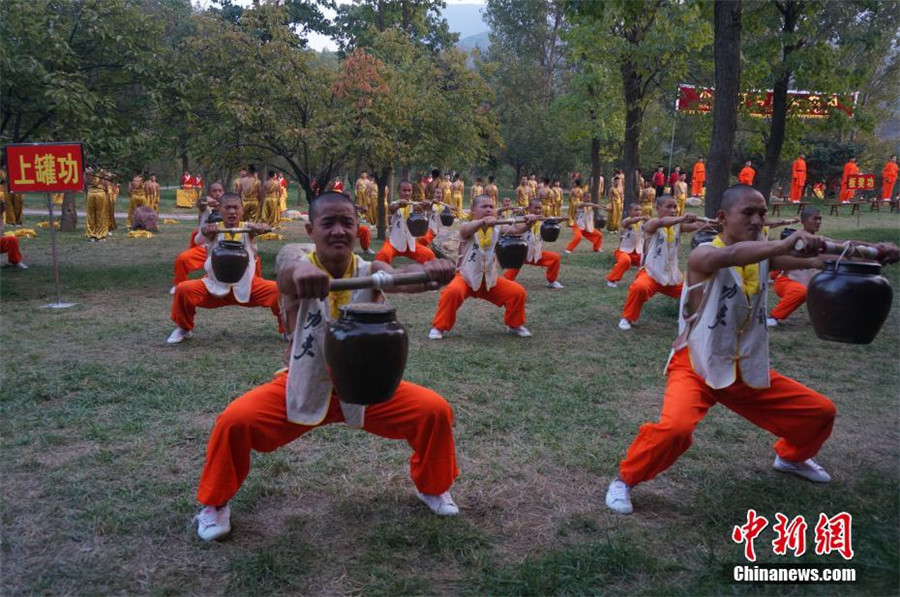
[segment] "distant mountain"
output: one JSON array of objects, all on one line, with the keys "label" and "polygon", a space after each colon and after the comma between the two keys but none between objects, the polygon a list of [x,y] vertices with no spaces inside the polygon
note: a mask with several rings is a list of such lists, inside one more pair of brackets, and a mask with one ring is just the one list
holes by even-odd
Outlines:
[{"label": "distant mountain", "polygon": [[457,46],[459,48],[466,51],[470,51],[476,47],[479,47],[482,51],[486,51],[490,47],[489,31],[482,31],[482,32],[462,38],[458,41]]},{"label": "distant mountain", "polygon": [[487,25],[482,19],[481,10],[485,7],[484,3],[474,3],[470,4],[448,4],[441,12],[441,16],[447,20],[449,28],[451,32],[459,33],[460,39],[480,33],[488,29]]}]

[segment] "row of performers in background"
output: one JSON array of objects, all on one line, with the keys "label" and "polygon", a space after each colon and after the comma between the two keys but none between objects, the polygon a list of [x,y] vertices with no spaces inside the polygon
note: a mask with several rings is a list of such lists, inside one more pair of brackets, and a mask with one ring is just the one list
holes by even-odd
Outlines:
[{"label": "row of performers in background", "polygon": [[[500,219],[496,203],[489,195],[477,195],[457,232],[461,243],[458,262],[434,258],[425,245],[410,235],[406,222],[419,207],[413,199],[414,185],[405,181],[398,186],[398,200],[390,204],[390,240],[372,263],[352,254],[358,234],[357,205],[344,193],[326,192],[311,202],[307,229],[315,250],[288,255],[286,246],[276,262],[277,281],[261,278],[254,238],[270,229],[266,224],[249,224],[250,233],[233,236],[224,229],[246,226],[242,198],[214,184],[202,208],[198,228],[190,238],[207,274],[202,280],[182,280],[173,289],[172,320],[177,326],[167,341],[176,345],[192,335],[197,307],[264,306],[275,314],[279,330],[292,339],[285,357],[286,367],[273,380],[234,400],[215,421],[196,497],[203,507],[196,519],[201,539],[218,539],[231,531],[229,503],[250,471],[250,451],[272,451],[323,424],[343,422],[391,439],[405,439],[411,447],[410,474],[419,499],[438,515],[451,516],[460,511],[449,491],[458,472],[452,429],[453,415],[447,400],[427,389],[403,381],[389,401],[364,407],[341,402],[325,373],[322,345],[325,327],[350,303],[383,301],[381,291],[330,291],[332,279],[365,277],[377,272],[424,272],[431,282],[401,289],[416,293],[442,286],[429,338],[440,341],[453,327],[459,307],[469,298],[479,298],[505,308],[507,332],[522,338],[532,335],[525,327],[526,290],[515,281],[516,271],[499,272],[497,246],[506,235],[523,235],[528,245],[527,264],[545,268],[550,288],[558,290],[559,255],[545,250],[539,233],[544,207],[536,197],[530,200],[519,220]],[[767,321],[788,310],[782,303],[770,314],[766,307],[768,283],[783,279],[796,309],[798,286],[823,264],[824,237],[817,235],[822,216],[814,208],[803,211],[803,227],[780,240],[768,241],[765,228],[786,223],[766,221],[767,203],[757,190],[742,184],[726,190],[716,220],[702,221],[691,214],[678,216],[675,198],[664,194],[654,201],[655,214],[645,216],[639,204],[630,204],[621,222],[615,269],[606,278],[612,287],[633,264],[640,268],[626,298],[620,329],[627,330],[637,321],[641,306],[657,292],[680,300],[679,332],[668,367],[668,380],[659,423],[643,425],[610,483],[606,503],[614,512],[631,513],[631,488],[668,469],[690,445],[693,429],[717,401],[778,436],[774,468],[816,482],[828,482],[831,476],[812,459],[831,433],[836,407],[826,397],[769,369]],[[239,282],[228,285],[216,279],[209,251],[223,239],[243,243],[251,258]],[[708,227],[718,232],[692,251],[684,274],[680,268],[681,236]],[[583,201],[576,209],[575,226],[584,233],[591,233],[596,210],[608,211],[610,207]],[[877,244],[882,263],[897,262],[900,251],[894,244]],[[391,259],[400,254],[418,261],[400,271],[392,269]],[[717,355],[728,352],[739,345],[741,360],[724,362]],[[211,206],[217,206],[222,221],[210,224]]]}]

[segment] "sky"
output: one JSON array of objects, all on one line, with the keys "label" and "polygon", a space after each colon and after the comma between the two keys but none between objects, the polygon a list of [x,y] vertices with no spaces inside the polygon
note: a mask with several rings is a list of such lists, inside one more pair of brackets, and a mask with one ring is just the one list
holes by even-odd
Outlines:
[{"label": "sky", "polygon": [[[448,18],[451,32],[460,33],[461,38],[478,32],[487,30],[487,26],[480,27],[476,20],[474,24],[471,18],[460,14],[462,18],[458,20],[453,17],[456,12],[451,9],[444,16]],[[311,33],[308,38],[308,46],[316,51],[329,50],[337,50],[337,45],[327,36],[316,33]],[[465,5],[482,7],[486,3],[470,0],[445,0],[448,7]],[[211,4],[211,0],[195,0],[202,8]],[[253,0],[235,0],[235,4],[249,6]],[[330,18],[334,18],[334,11],[324,10],[325,14]],[[352,0],[337,0],[337,4],[349,4]]]}]

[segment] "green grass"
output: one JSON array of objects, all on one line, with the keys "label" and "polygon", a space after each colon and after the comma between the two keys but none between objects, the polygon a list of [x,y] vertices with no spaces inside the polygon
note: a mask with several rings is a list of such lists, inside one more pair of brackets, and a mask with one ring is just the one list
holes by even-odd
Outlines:
[{"label": "green grass", "polygon": [[[88,243],[79,232],[59,235],[62,299],[80,304],[65,312],[39,308],[55,299],[47,230],[22,243],[29,271],[0,270],[0,320],[6,357],[0,364],[0,407],[2,566],[5,594],[271,595],[290,594],[430,595],[757,594],[898,594],[900,491],[898,480],[898,305],[876,340],[867,347],[818,342],[803,308],[771,335],[773,367],[833,398],[840,412],[833,435],[818,458],[836,480],[821,487],[772,472],[772,437],[723,408],[713,408],[695,433],[695,445],[668,472],[634,490],[635,516],[615,517],[603,505],[606,486],[641,423],[657,419],[664,383],[663,368],[675,331],[676,302],[657,296],[644,308],[641,325],[625,335],[616,326],[627,289],[604,286],[617,236],[606,235],[603,255],[590,254],[586,242],[563,261],[560,292],[545,290],[542,270],[525,267],[519,278],[529,293],[527,325],[536,336],[526,341],[503,334],[502,311],[480,300],[463,305],[456,326],[440,343],[426,340],[438,294],[391,297],[412,340],[405,378],[435,389],[453,404],[460,476],[453,490],[463,514],[449,521],[435,517],[417,501],[407,473],[408,447],[341,426],[318,429],[273,454],[254,454],[251,475],[232,503],[234,534],[213,546],[198,541],[188,523],[197,510],[194,494],[213,420],[230,400],[269,378],[280,365],[284,347],[268,310],[232,308],[198,312],[196,338],[178,347],[167,346],[172,260],[187,244],[190,222],[165,225],[154,239],[126,239],[121,228],[108,243]],[[749,507],[773,520],[776,511],[814,521],[819,513],[851,512],[859,582],[854,585],[734,585],[723,571],[742,560],[742,548],[730,540],[732,526],[743,523]],[[826,217],[822,233],[837,238],[900,241],[899,215],[863,213],[861,217]],[[771,528],[756,542],[761,561],[774,563]],[[279,243],[260,243],[265,273],[270,278]],[[801,562],[844,564],[840,557],[805,555]],[[299,223],[289,224],[285,241],[306,240]],[[891,265],[884,273],[897,288],[900,267]],[[41,207],[40,198],[28,198],[26,207]],[[571,237],[565,228],[556,251]],[[47,217],[25,216],[30,226]]]}]

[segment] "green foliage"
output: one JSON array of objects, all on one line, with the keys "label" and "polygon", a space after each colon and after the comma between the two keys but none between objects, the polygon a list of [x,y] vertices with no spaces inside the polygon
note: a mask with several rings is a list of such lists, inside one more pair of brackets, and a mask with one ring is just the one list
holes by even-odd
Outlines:
[{"label": "green foliage", "polygon": [[435,53],[445,49],[451,49],[458,40],[458,34],[451,33],[446,19],[440,18],[440,10],[446,6],[445,0],[402,0],[387,2],[380,0],[357,0],[356,2],[343,4],[338,7],[335,22],[336,39],[343,54],[350,54],[356,47],[367,47],[373,44],[377,35],[390,29],[395,29]]},{"label": "green foliage", "polygon": [[3,142],[76,140],[84,142],[88,160],[115,166],[140,164],[154,147],[152,125],[158,100],[159,83],[165,68],[165,55],[160,44],[165,32],[160,14],[179,7],[180,2],[157,2],[140,5],[134,0],[77,0],[62,2],[54,0],[10,0],[0,4],[0,105],[0,136]]}]

